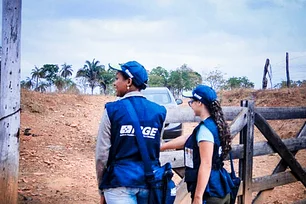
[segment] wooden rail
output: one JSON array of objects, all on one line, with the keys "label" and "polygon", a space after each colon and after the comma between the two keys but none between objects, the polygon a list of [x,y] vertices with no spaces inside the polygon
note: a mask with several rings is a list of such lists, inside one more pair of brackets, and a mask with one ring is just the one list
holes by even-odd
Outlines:
[{"label": "wooden rail", "polygon": [[[298,181],[301,181],[306,187],[306,169],[301,166],[293,156],[301,149],[306,149],[306,123],[304,123],[296,137],[282,140],[280,138],[270,126],[267,120],[306,119],[306,107],[255,107],[253,101],[241,101],[241,107],[223,107],[224,114],[227,121],[231,121],[230,126],[231,135],[233,139],[239,132],[239,144],[232,146],[232,153],[233,159],[239,159],[239,175],[242,179],[238,194],[238,203],[261,203],[267,194],[275,187]],[[267,155],[277,153],[283,158],[275,168],[272,175],[255,178],[252,177],[253,163],[253,157]],[[184,175],[184,154],[183,150],[175,150],[171,151],[161,152],[161,156],[160,160],[162,164],[166,162],[171,162],[173,168],[183,179]],[[188,107],[168,109],[166,120],[168,122],[199,122],[200,118],[194,116],[193,111]],[[186,197],[187,193],[186,186],[183,180],[177,186],[177,197],[175,203],[180,203]],[[254,143],[254,126],[258,128],[267,140],[267,142],[262,142]],[[252,192],[258,192],[257,196],[252,200]],[[288,165],[291,171],[284,172],[287,168]]]}]

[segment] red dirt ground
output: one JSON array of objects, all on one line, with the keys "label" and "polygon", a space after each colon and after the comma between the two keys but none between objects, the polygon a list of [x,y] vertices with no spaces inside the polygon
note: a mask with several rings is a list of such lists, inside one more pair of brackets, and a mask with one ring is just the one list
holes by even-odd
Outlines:
[{"label": "red dirt ground", "polygon": [[[22,98],[20,154],[19,187],[19,193],[18,204],[42,204],[46,203],[59,204],[63,203],[68,204],[94,204],[99,203],[99,196],[97,190],[94,161],[95,141],[101,116],[106,102],[114,100],[114,96],[98,96],[49,93],[45,94],[22,90]],[[297,89],[269,90],[264,91],[256,90],[246,90],[226,91],[218,93],[223,106],[239,106],[241,99],[255,100],[256,106],[278,107],[293,106],[306,106],[306,87]],[[291,203],[299,200],[306,199],[306,188],[299,182],[297,182],[276,188],[266,199],[265,203]],[[283,138],[295,137],[305,120],[286,120],[284,121],[269,121],[274,130]],[[254,158],[254,177],[269,175],[280,159],[277,154]],[[295,156],[305,169],[306,163],[306,151],[302,150]],[[191,123],[184,123],[184,134],[189,134],[195,125]],[[255,130],[255,142],[265,140],[258,130]],[[29,127],[31,135],[27,136],[22,133]],[[187,104],[185,100],[183,106]]]}]

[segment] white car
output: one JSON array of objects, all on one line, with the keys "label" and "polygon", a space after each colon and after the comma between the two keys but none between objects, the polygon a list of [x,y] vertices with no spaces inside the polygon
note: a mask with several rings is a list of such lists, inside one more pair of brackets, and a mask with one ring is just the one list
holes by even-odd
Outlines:
[{"label": "white car", "polygon": [[[167,87],[147,87],[146,89],[141,91],[145,97],[149,100],[161,105],[165,106],[166,108],[170,107],[177,106],[183,103],[184,102],[180,99],[175,99],[173,95],[169,90]],[[166,122],[164,131],[163,138],[165,141],[173,139],[181,135],[182,133],[182,123],[167,123]]]}]

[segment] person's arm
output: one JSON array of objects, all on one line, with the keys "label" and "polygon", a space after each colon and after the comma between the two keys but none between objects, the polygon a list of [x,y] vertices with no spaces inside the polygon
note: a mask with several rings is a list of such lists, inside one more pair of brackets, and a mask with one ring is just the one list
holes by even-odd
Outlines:
[{"label": "person's arm", "polygon": [[[111,146],[111,142],[110,140],[111,136],[111,132],[110,130],[111,126],[109,118],[106,109],[105,109],[101,120],[97,138],[96,151],[96,157],[95,155],[96,163],[96,173],[97,177],[98,185],[101,183],[103,172],[106,167],[107,162],[109,157],[109,151]],[[100,203],[103,203],[102,200],[104,201],[104,197],[101,191],[100,193],[101,197]]]},{"label": "person's arm", "polygon": [[181,136],[180,136],[168,142],[162,144],[160,148],[160,151],[163,151],[169,149],[181,149],[183,148],[185,143],[189,136],[187,135],[183,135]]},{"label": "person's arm", "polygon": [[100,198],[100,204],[106,204],[105,198],[104,195],[101,195]]},{"label": "person's arm", "polygon": [[164,141],[163,142],[162,137],[163,136],[166,122],[164,120],[163,124],[160,136],[160,141],[162,145]]},{"label": "person's arm", "polygon": [[197,184],[195,192],[193,204],[202,204],[203,200],[203,195],[209,179],[211,171],[212,160],[214,143],[206,141],[202,141],[198,143],[199,145],[200,157],[201,161],[198,173]]}]

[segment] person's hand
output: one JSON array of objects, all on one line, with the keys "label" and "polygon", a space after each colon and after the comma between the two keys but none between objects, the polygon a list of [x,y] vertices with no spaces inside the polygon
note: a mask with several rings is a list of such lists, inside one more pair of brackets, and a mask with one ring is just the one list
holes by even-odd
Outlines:
[{"label": "person's hand", "polygon": [[193,202],[191,203],[194,204],[202,204],[203,202],[202,198],[194,198]]},{"label": "person's hand", "polygon": [[160,151],[164,151],[163,145],[165,144],[161,142],[160,147]]},{"label": "person's hand", "polygon": [[100,198],[100,204],[106,204],[105,198],[104,195],[101,195]]}]

